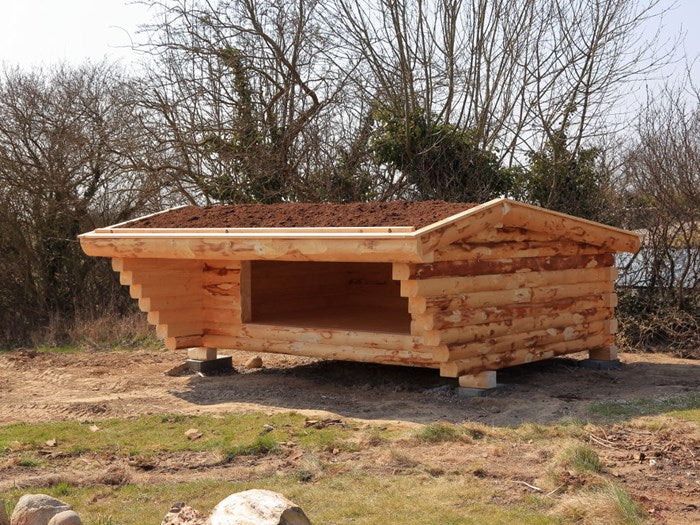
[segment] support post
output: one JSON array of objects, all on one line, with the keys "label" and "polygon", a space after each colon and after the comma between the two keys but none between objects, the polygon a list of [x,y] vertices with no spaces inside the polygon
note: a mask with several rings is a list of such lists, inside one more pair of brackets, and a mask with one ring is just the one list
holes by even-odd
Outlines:
[{"label": "support post", "polygon": [[496,371],[486,371],[480,373],[463,375],[459,376],[458,381],[459,383],[458,394],[467,397],[478,397],[486,395],[491,391],[497,387],[497,375]]},{"label": "support post", "polygon": [[616,346],[612,345],[607,347],[597,348],[589,350],[589,359],[593,360],[608,361],[618,361],[618,350]]},{"label": "support post", "polygon": [[194,372],[199,372],[204,374],[209,373],[223,373],[233,371],[231,356],[217,356],[217,348],[207,347],[195,347],[188,349],[188,358],[186,362],[190,370]]},{"label": "support post", "polygon": [[589,350],[589,358],[579,362],[582,367],[600,370],[612,370],[620,368],[621,364],[618,355],[618,348],[614,345],[609,345],[611,346],[595,348]]},{"label": "support post", "polygon": [[208,361],[216,359],[217,355],[217,349],[209,347],[194,347],[188,349],[187,353],[189,360]]}]

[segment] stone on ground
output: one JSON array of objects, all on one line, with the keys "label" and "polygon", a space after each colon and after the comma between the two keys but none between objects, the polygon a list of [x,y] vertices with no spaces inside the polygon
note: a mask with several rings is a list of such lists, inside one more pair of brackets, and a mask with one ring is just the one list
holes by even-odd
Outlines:
[{"label": "stone on ground", "polygon": [[205,525],[205,517],[193,508],[182,502],[178,502],[173,505],[162,521],[160,525]]},{"label": "stone on ground", "polygon": [[82,525],[81,519],[77,513],[71,510],[61,512],[52,517],[48,523],[48,525]]},{"label": "stone on ground", "polygon": [[72,510],[71,506],[55,498],[42,494],[28,494],[21,497],[14,509],[11,520],[11,525],[47,525],[50,520],[56,515],[62,512]]},{"label": "stone on ground", "polygon": [[255,356],[250,359],[245,363],[245,367],[248,369],[258,369],[263,367],[263,361],[261,357],[259,356]]},{"label": "stone on ground", "polygon": [[215,507],[209,519],[209,525],[312,525],[301,508],[280,494],[268,490],[258,489],[253,489],[230,495]]}]

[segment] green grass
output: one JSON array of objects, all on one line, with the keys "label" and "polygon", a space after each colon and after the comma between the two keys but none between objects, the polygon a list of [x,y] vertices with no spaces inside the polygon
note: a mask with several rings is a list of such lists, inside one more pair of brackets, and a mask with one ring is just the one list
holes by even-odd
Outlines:
[{"label": "green grass", "polygon": [[[75,455],[104,452],[131,456],[146,455],[162,452],[197,451],[219,451],[229,458],[247,454],[264,454],[276,451],[279,442],[293,442],[306,449],[313,450],[355,450],[360,436],[369,435],[375,440],[390,435],[397,435],[398,430],[373,427],[363,430],[353,430],[351,425],[335,425],[324,428],[306,427],[304,416],[291,412],[268,416],[262,413],[232,414],[221,416],[145,416],[127,419],[111,419],[94,422],[100,430],[91,431],[92,422],[66,422],[31,424],[22,423],[0,426],[0,455],[11,453],[25,453],[44,448],[47,440],[56,439],[56,446],[51,450]],[[184,432],[191,428],[197,428],[203,437],[193,440],[188,439]],[[262,435],[265,425],[273,426],[273,430]]]},{"label": "green grass", "polygon": [[685,395],[664,398],[605,401],[593,403],[589,410],[592,415],[611,420],[619,420],[642,416],[664,414],[700,423],[700,394],[694,393]]},{"label": "green grass", "polygon": [[415,436],[418,440],[431,443],[448,442],[461,440],[464,436],[456,426],[445,423],[432,424],[424,425],[420,430],[416,432]]},{"label": "green grass", "polygon": [[[239,483],[216,480],[189,483],[146,485],[128,485],[116,488],[94,487],[70,487],[68,494],[58,493],[56,487],[35,488],[35,491],[59,497],[75,507],[86,525],[140,525],[144,523],[159,523],[173,501],[185,501],[202,512],[209,512],[215,504],[232,493],[251,488],[262,488],[280,492],[301,506],[313,523],[330,524],[374,525],[388,523],[399,523],[428,525],[507,524],[515,523],[535,525],[554,524],[557,520],[528,505],[498,505],[489,503],[492,493],[489,483],[460,476],[445,476],[434,478],[425,475],[399,476],[384,478],[361,475],[342,475],[311,482],[300,482],[292,476],[275,476],[259,479],[252,483]],[[7,496],[12,506],[21,495],[19,491],[11,491]]]},{"label": "green grass", "polygon": [[605,490],[610,496],[619,510],[625,524],[633,525],[643,523],[647,520],[647,513],[641,508],[639,504],[632,499],[629,494],[618,485],[613,483],[608,483]]},{"label": "green grass", "polygon": [[19,459],[17,463],[20,467],[32,468],[40,466],[41,462],[33,458],[28,457],[24,457],[20,459]]},{"label": "green grass", "polygon": [[603,469],[603,464],[595,450],[590,445],[582,443],[572,443],[567,446],[557,455],[556,462],[564,467],[575,470],[579,472],[587,472],[600,473]]},{"label": "green grass", "polygon": [[279,446],[273,436],[267,434],[262,436],[258,436],[252,443],[241,444],[228,448],[223,451],[225,461],[229,462],[239,456],[246,455],[265,455],[279,451]]},{"label": "green grass", "polygon": [[608,481],[596,488],[581,491],[564,497],[554,508],[554,512],[565,519],[565,523],[601,523],[623,525],[641,525],[649,522],[649,515],[632,499],[626,491],[616,484]]}]

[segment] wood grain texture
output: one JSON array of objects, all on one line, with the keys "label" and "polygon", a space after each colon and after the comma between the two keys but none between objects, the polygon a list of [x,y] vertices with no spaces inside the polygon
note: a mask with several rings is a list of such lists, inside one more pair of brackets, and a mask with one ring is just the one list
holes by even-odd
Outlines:
[{"label": "wood grain texture", "polygon": [[442,277],[427,279],[401,281],[401,295],[405,297],[430,296],[441,296],[455,294],[493,291],[497,292],[514,289],[553,286],[605,281],[614,281],[619,271],[615,268],[606,267],[604,268],[580,268],[564,270],[469,276],[465,277]]},{"label": "wood grain texture", "polygon": [[397,280],[415,280],[444,277],[471,276],[491,274],[502,274],[550,271],[581,268],[596,268],[614,266],[614,254],[607,253],[605,254],[597,254],[566,256],[531,257],[503,259],[474,259],[455,261],[442,261],[433,263],[419,264],[397,263],[393,265],[393,278]]},{"label": "wood grain texture", "polygon": [[608,334],[598,334],[571,341],[557,342],[537,347],[521,349],[509,352],[483,354],[481,356],[463,360],[446,362],[440,365],[440,374],[445,377],[457,377],[467,374],[473,374],[489,370],[494,370],[550,358],[560,355],[609,346],[612,344],[612,336]]}]

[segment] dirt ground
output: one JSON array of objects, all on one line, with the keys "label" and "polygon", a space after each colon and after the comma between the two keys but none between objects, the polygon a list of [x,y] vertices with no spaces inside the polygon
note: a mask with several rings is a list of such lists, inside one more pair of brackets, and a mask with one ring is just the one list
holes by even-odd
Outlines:
[{"label": "dirt ground", "polygon": [[[700,361],[677,359],[660,355],[622,354],[623,368],[616,371],[597,371],[576,366],[577,358],[586,357],[581,354],[499,371],[500,390],[484,398],[462,398],[453,393],[454,380],[443,378],[434,370],[333,361],[265,354],[264,368],[231,375],[202,377],[197,375],[168,376],[163,373],[186,359],[185,351],[134,351],[38,353],[23,351],[0,355],[0,424],[21,421],[31,422],[116,417],[165,413],[196,414],[255,410],[313,412],[325,411],[343,417],[423,423],[445,420],[453,422],[472,421],[495,426],[513,426],[528,422],[543,423],[569,418],[588,419],[590,404],[595,401],[669,397],[697,391],[700,386]],[[238,352],[234,354],[234,365],[239,369],[253,354]]]},{"label": "dirt ground", "polygon": [[[98,419],[163,413],[198,414],[261,410],[266,412],[287,411],[365,420],[371,423],[392,421],[408,425],[445,420],[458,423],[468,421],[496,427],[513,427],[525,423],[547,423],[570,419],[591,419],[590,406],[596,401],[664,398],[697,392],[700,385],[700,362],[655,355],[622,354],[623,368],[612,371],[594,371],[576,365],[582,354],[499,371],[500,390],[485,398],[465,398],[455,395],[452,380],[438,377],[438,371],[265,355],[263,370],[244,370],[241,365],[254,354],[234,353],[234,363],[241,371],[235,374],[204,377],[197,375],[168,376],[163,373],[185,360],[185,352],[139,351],[36,353],[27,350],[0,355],[0,423]],[[692,424],[680,422],[669,430],[660,432],[602,424],[588,438],[605,463],[608,470],[661,523],[690,523],[699,518],[700,480],[698,473],[699,440]],[[515,442],[509,445],[408,444],[403,452],[407,462],[429,462],[431,469],[447,471],[467,461],[484,466],[473,475],[486,476],[501,488],[494,497],[505,502],[524,497],[532,490],[515,479],[535,484],[537,472],[556,452],[554,447],[532,442]],[[208,477],[241,479],[292,468],[298,458],[284,456],[223,466],[213,453],[163,453],[147,469],[107,462],[104,457],[80,457],[80,465],[60,464],[64,478],[66,469],[74,468],[84,482],[104,482],[104,477],[128,475],[129,481],[141,483],[191,480]],[[328,460],[371,471],[397,471],[396,457],[382,447],[337,454]],[[50,481],[14,478],[13,483],[24,481],[28,485]]]}]

